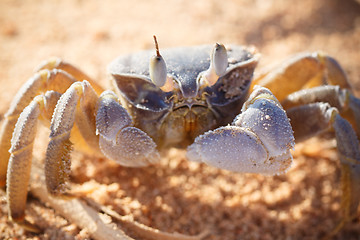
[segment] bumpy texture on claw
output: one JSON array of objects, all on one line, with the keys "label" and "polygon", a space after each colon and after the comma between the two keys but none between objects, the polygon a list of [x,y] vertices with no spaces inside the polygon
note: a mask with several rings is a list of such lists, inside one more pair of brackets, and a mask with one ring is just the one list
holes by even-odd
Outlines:
[{"label": "bumpy texture on claw", "polygon": [[115,94],[110,91],[106,91],[100,96],[98,112],[97,111],[96,124],[97,132],[100,136],[99,143],[101,150],[105,156],[116,161],[124,166],[135,167],[141,167],[158,162],[161,159],[157,150],[155,142],[144,132],[137,128],[132,126],[132,121],[130,116],[124,108],[119,103]]},{"label": "bumpy texture on claw", "polygon": [[216,167],[232,171],[239,172],[257,173],[273,175],[283,173],[291,166],[292,160],[292,156],[290,152],[294,145],[294,140],[292,128],[284,110],[271,92],[265,88],[258,87],[250,96],[248,100],[243,106],[242,113],[237,116],[231,126],[221,127],[213,131],[210,131],[196,138],[194,143],[189,147],[187,157],[193,161],[203,162]]}]

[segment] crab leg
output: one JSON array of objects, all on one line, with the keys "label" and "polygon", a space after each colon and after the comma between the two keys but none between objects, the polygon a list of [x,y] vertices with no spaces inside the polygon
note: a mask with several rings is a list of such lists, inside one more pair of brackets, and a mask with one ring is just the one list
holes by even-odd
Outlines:
[{"label": "crab leg", "polygon": [[[11,142],[10,155],[7,178],[7,197],[9,209],[9,215],[14,221],[19,222],[28,229],[33,230],[35,229],[24,220],[24,214],[32,155],[33,144],[36,133],[37,119],[43,119],[49,122],[56,105],[56,109],[63,109],[69,106],[63,103],[58,105],[58,100],[65,97],[60,97],[60,93],[52,91],[48,91],[45,95],[38,95],[21,113],[16,124]],[[79,85],[82,87],[81,92],[85,96],[80,103],[78,109],[76,103],[71,110],[66,110],[70,115],[65,120],[69,119],[71,125],[70,129],[72,129],[73,122],[71,122],[71,117],[76,118],[77,126],[72,133],[77,137],[82,134],[86,139],[88,144],[93,146],[92,150],[96,153],[96,148],[100,154],[98,146],[98,138],[95,134],[95,124],[94,113],[98,97],[92,88],[86,82],[83,84],[77,82],[72,85]],[[51,190],[51,184],[54,180],[62,177],[66,179],[67,175],[60,172],[50,164],[47,168],[54,169],[52,173],[49,169],[46,173],[50,172],[48,186]],[[66,162],[67,159],[62,156],[58,167],[64,170],[68,169],[70,164]],[[71,144],[64,144],[59,154],[63,153],[66,157],[70,149]],[[64,74],[64,79],[70,81],[74,81],[70,76],[64,72],[55,70],[59,77],[59,73]],[[48,146],[51,148],[56,140],[61,137],[53,137],[51,144]],[[64,115],[59,115],[53,114],[55,119],[61,119]],[[54,125],[51,129],[58,129],[60,125]],[[56,134],[56,130],[52,130],[52,135]],[[53,152],[50,151],[50,157]],[[69,139],[66,143],[70,143]],[[43,71],[48,73],[48,70]]]},{"label": "crab leg", "polygon": [[359,138],[360,136],[360,99],[358,98],[357,98],[351,94],[349,96],[349,108],[350,108],[352,113],[352,117],[354,118],[356,128],[356,132]]},{"label": "crab leg", "polygon": [[359,142],[356,134],[350,123],[339,114],[338,110],[327,103],[321,103],[317,102],[288,109],[287,112],[292,124],[296,141],[302,141],[327,130],[334,128],[337,144],[337,148],[340,160],[342,175],[341,181],[342,191],[342,197],[341,208],[343,212],[343,217],[341,221],[331,234],[331,235],[335,234],[341,229],[343,225],[357,216],[357,211],[360,201],[360,153]]},{"label": "crab leg", "polygon": [[327,55],[320,52],[313,53],[307,53],[301,54],[281,63],[280,66],[275,66],[275,68],[263,72],[257,75],[251,85],[260,85],[270,89],[280,102],[290,94],[301,89],[309,88],[326,84],[333,85],[337,85],[343,88],[350,89],[351,87],[348,79],[344,71],[335,59]]},{"label": "crab leg", "polygon": [[8,168],[7,183],[7,198],[9,210],[9,215],[12,220],[19,223],[29,230],[36,231],[33,227],[24,220],[24,215],[26,203],[28,183],[29,184],[33,145],[37,128],[37,121],[40,116],[47,118],[49,114],[47,113],[52,113],[56,103],[60,96],[60,94],[54,91],[50,91],[43,95],[38,95],[22,112],[19,117],[15,127],[13,137],[11,141],[10,156]]},{"label": "crab leg", "polygon": [[294,131],[295,141],[299,142],[303,141],[326,131],[331,128],[331,119],[334,111],[337,111],[337,109],[332,107],[327,103],[319,102],[309,104],[295,107],[294,107],[287,110],[287,115],[291,120],[291,124]]},{"label": "crab leg", "polygon": [[[6,186],[5,185],[6,174],[8,162],[10,155],[8,151],[11,146],[10,140],[16,123],[19,116],[23,109],[31,102],[34,97],[51,89],[63,94],[73,82],[85,80],[86,78],[91,84],[99,95],[103,90],[99,85],[88,76],[72,65],[58,58],[54,58],[43,62],[37,69],[37,73],[26,82],[15,96],[8,111],[5,115],[5,119],[0,130],[0,187]],[[84,142],[82,138],[78,137],[78,138]],[[83,146],[86,144],[80,144]]]},{"label": "crab leg", "polygon": [[76,79],[76,81],[80,81],[87,80],[91,85],[93,87],[97,94],[101,94],[102,91],[103,93],[103,88],[99,85],[91,78],[72,64],[68,63],[63,60],[59,58],[51,58],[53,59],[46,60],[39,65],[37,69],[37,71],[43,70],[46,69],[50,70],[55,69],[61,70],[66,72]]},{"label": "crab leg", "polygon": [[291,126],[285,112],[277,100],[267,88],[258,87],[251,95],[243,107],[242,113],[237,116],[231,126],[222,127],[206,133],[196,138],[193,144],[188,147],[188,159],[194,161],[203,162],[216,167],[232,171],[268,174],[272,175],[283,173],[291,166],[292,160],[292,156],[290,150],[294,145],[294,138]]},{"label": "crab leg", "polygon": [[27,105],[32,101],[34,97],[51,89],[53,89],[60,93],[66,92],[65,91],[73,82],[77,81],[65,72],[60,70],[42,70],[37,73],[26,82],[19,91],[14,98],[9,109],[5,115],[5,119],[0,131],[0,187],[4,186],[6,181],[6,174],[8,162],[10,155],[9,150],[11,146],[10,140],[16,123],[18,118],[20,114]]},{"label": "crab leg", "polygon": [[[331,106],[336,108],[342,116],[352,123],[359,137],[360,135],[360,99],[356,98],[348,89],[342,89],[338,86],[324,85],[326,86],[320,86],[308,89],[304,89],[293,93],[287,96],[281,103],[286,110],[298,106],[319,102],[329,103]],[[301,131],[303,135],[304,134],[302,129]],[[312,115],[307,113],[306,115]]]},{"label": "crab leg", "polygon": [[326,85],[315,87],[313,88],[300,90],[288,95],[281,103],[285,110],[287,109],[298,106],[318,102],[324,102],[329,103],[333,107],[337,108],[342,113],[344,109],[348,107],[349,97],[351,94],[348,89],[343,89],[338,86]]},{"label": "crab leg", "polygon": [[336,138],[339,155],[341,166],[341,173],[342,171],[341,179],[342,195],[341,208],[343,212],[343,216],[341,221],[331,234],[332,235],[336,234],[346,223],[352,220],[356,217],[358,213],[358,209],[360,202],[360,155],[359,142],[355,132],[348,121],[343,118],[337,113],[332,120],[335,131]]},{"label": "crab leg", "polygon": [[[72,144],[70,140],[70,132],[71,134],[71,139],[77,138],[76,143],[82,137],[86,139],[86,143],[91,147],[91,152],[100,154],[100,150],[98,146],[98,138],[95,133],[95,111],[98,98],[94,90],[86,80],[82,82],[76,82],[70,86],[68,90],[62,95],[57,104],[52,117],[50,130],[51,130],[49,143],[46,154],[45,167],[46,179],[48,191],[53,194],[65,194],[67,188],[66,181],[68,177],[70,169],[70,153],[72,148]],[[83,141],[81,144],[86,145]],[[80,147],[85,148],[85,146],[78,146]]]},{"label": "crab leg", "polygon": [[[150,137],[142,131],[132,126],[132,121],[126,110],[122,108],[113,92],[105,92],[98,98],[91,86],[87,81],[74,83],[60,98],[54,112],[50,129],[51,130],[50,139],[46,154],[45,169],[48,191],[55,195],[65,195],[67,188],[67,181],[70,170],[70,153],[72,148],[70,138],[74,126],[78,127],[81,133],[87,133],[87,141],[98,142],[101,152],[106,156],[126,166],[146,166],[159,160],[159,155],[156,149],[156,145]],[[77,110],[79,105],[82,111]]]}]

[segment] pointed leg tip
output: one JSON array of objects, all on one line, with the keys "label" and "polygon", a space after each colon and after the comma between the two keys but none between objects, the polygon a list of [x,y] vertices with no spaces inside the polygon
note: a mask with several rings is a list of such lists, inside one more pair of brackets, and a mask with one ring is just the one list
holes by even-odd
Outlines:
[{"label": "pointed leg tip", "polygon": [[27,231],[34,233],[40,233],[42,230],[37,226],[25,220],[21,221],[23,222],[18,223],[19,225]]},{"label": "pointed leg tip", "polygon": [[25,219],[25,215],[20,216],[22,217],[18,217],[14,218],[10,217],[11,221],[12,221],[20,226],[25,230],[29,232],[36,233],[40,233],[42,230],[37,226],[35,224],[31,223]]}]

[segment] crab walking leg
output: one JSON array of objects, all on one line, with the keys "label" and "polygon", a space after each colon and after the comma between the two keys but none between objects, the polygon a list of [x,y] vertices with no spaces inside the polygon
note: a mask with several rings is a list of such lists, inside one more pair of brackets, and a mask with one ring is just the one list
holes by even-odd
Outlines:
[{"label": "crab walking leg", "polygon": [[340,222],[336,228],[332,231],[330,235],[333,235],[340,231],[344,225],[355,218],[358,214],[358,209],[360,202],[360,155],[359,142],[355,132],[348,121],[343,118],[338,114],[334,114],[336,115],[332,118],[333,126],[335,133],[336,137],[337,145],[341,166],[341,183],[342,193],[341,208],[343,212],[343,216]]},{"label": "crab walking leg", "polygon": [[68,73],[78,81],[80,81],[87,80],[98,94],[100,94],[103,92],[103,88],[99,85],[91,78],[73,65],[60,59],[55,57],[50,59],[43,62],[38,66],[37,71],[45,69],[52,70],[52,69],[56,69],[64,71]]},{"label": "crab walking leg", "polygon": [[349,107],[351,110],[353,114],[353,117],[355,121],[356,131],[359,138],[360,136],[360,99],[350,94],[349,97]]},{"label": "crab walking leg", "polygon": [[34,99],[21,113],[16,124],[11,142],[10,157],[8,168],[7,183],[7,197],[10,219],[16,222],[22,223],[26,227],[32,229],[24,220],[24,215],[26,203],[28,185],[30,176],[31,163],[34,139],[36,134],[38,118],[42,115],[44,115],[45,119],[48,112],[52,112],[54,108],[54,103],[59,99],[60,95],[58,92],[50,91],[44,95],[40,95],[34,98]]},{"label": "crab walking leg", "polygon": [[340,86],[324,85],[325,86],[320,86],[308,89],[303,89],[288,95],[281,103],[285,110],[294,107],[313,103],[320,102],[325,102],[330,104],[331,106],[337,108],[341,112],[347,108],[349,104],[349,98],[351,94],[349,90],[340,88]]},{"label": "crab walking leg", "polygon": [[351,220],[355,216],[357,215],[357,209],[359,205],[360,201],[360,155],[359,142],[355,132],[348,121],[343,118],[335,112],[335,117],[332,118],[333,126],[335,132],[340,161],[342,169],[342,178],[343,200],[342,206],[344,210],[345,215],[345,219]]},{"label": "crab walking leg", "polygon": [[[290,109],[299,106],[305,106],[314,103],[319,103],[321,102],[330,104],[330,106],[335,107],[343,117],[347,119],[354,127],[359,137],[360,135],[360,99],[356,98],[350,91],[349,89],[342,89],[338,86],[325,85],[327,86],[320,86],[308,89],[304,89],[293,93],[289,95],[281,102],[282,106],[286,109]],[[313,116],[309,113],[304,113],[308,110],[304,109],[305,110],[298,110],[298,115],[305,114],[308,116]],[[302,134],[307,135],[303,130],[297,132]],[[320,130],[321,127],[315,128]],[[322,117],[320,113],[320,120]],[[316,119],[312,117],[313,121]],[[293,112],[295,110],[289,110]]]},{"label": "crab walking leg", "polygon": [[70,140],[70,134],[73,139],[73,134],[78,138],[81,134],[92,148],[93,146],[92,152],[97,152],[98,138],[95,134],[95,111],[98,98],[92,87],[86,80],[82,82],[76,82],[71,85],[66,92],[62,95],[57,104],[52,117],[50,129],[50,141],[47,148],[45,164],[45,172],[48,191],[54,195],[61,194],[65,194],[67,187],[66,183],[70,170],[70,153],[72,149],[72,144]]},{"label": "crab walking leg", "polygon": [[338,110],[327,103],[314,103],[296,107],[287,110],[288,115],[291,120],[295,135],[296,141],[302,141],[327,130],[334,128],[340,161],[342,174],[341,182],[342,190],[342,201],[341,206],[343,213],[343,218],[339,225],[334,230],[332,234],[337,233],[345,223],[351,220],[357,215],[357,211],[360,201],[360,155],[359,142],[356,134],[350,123],[339,114]]},{"label": "crab walking leg", "polygon": [[79,102],[76,109],[75,120],[75,124],[71,132],[71,142],[74,142],[75,147],[79,150],[91,154],[99,156],[103,156],[99,147],[99,138],[96,133],[96,117],[97,105],[99,97],[88,81],[83,81],[82,84],[83,93],[82,94]]},{"label": "crab walking leg", "polygon": [[317,135],[330,129],[331,127],[331,119],[334,111],[338,112],[336,108],[332,107],[328,103],[316,102],[318,103],[313,103],[301,106],[294,107],[287,110],[287,114],[291,121],[292,127],[294,131],[295,141],[299,142],[303,141]]},{"label": "crab walking leg", "polygon": [[132,119],[126,110],[120,105],[118,97],[112,91],[106,91],[100,96],[98,110],[96,120],[97,133],[100,135],[99,144],[104,155],[124,166],[137,167],[147,166],[158,162],[160,158],[155,142],[144,132],[137,128],[132,126]]},{"label": "crab walking leg", "polygon": [[193,144],[189,146],[187,156],[189,160],[203,162],[216,167],[237,172],[243,172],[267,174],[280,174],[284,172],[291,166],[292,160],[292,156],[290,152],[294,145],[293,131],[285,112],[273,94],[267,88],[258,87],[250,96],[248,100],[243,106],[242,113],[237,116],[231,126],[222,127],[206,133],[196,138]]},{"label": "crab walking leg", "polygon": [[265,71],[256,76],[251,85],[260,85],[270,89],[280,102],[288,95],[303,88],[309,88],[326,84],[333,85],[337,85],[343,88],[351,89],[351,86],[347,77],[344,71],[335,59],[327,55],[320,52],[316,52],[312,53],[307,53],[301,54],[281,63],[280,65],[271,70]]},{"label": "crab walking leg", "polygon": [[23,109],[31,102],[34,97],[51,89],[61,93],[65,92],[68,87],[76,80],[65,72],[60,70],[42,70],[29,79],[22,87],[18,92],[14,98],[9,109],[5,115],[5,119],[1,128],[0,133],[0,187],[4,186],[6,181],[6,174],[8,162],[10,155],[8,151],[11,146],[10,140],[16,123],[19,116]]}]

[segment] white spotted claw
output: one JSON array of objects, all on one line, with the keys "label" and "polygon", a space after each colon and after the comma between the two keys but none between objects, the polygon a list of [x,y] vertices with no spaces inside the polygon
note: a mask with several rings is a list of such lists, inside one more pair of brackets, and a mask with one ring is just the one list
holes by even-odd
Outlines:
[{"label": "white spotted claw", "polygon": [[243,106],[242,113],[238,115],[230,126],[221,127],[212,131],[209,131],[195,139],[194,143],[188,147],[188,151],[187,156],[189,160],[194,161],[203,162],[215,167],[236,172],[251,173],[258,173],[268,175],[280,174],[286,172],[292,164],[292,156],[290,152],[295,143],[291,126],[286,114],[278,101],[270,91],[265,88],[257,87]]},{"label": "white spotted claw", "polygon": [[102,153],[107,157],[119,163],[124,166],[135,167],[142,167],[157,163],[161,159],[157,150],[155,142],[143,131],[137,128],[132,126],[132,119],[125,109],[120,105],[115,94],[110,91],[106,91],[100,95],[99,106],[96,118],[96,123],[97,133],[99,136],[99,143]]}]

